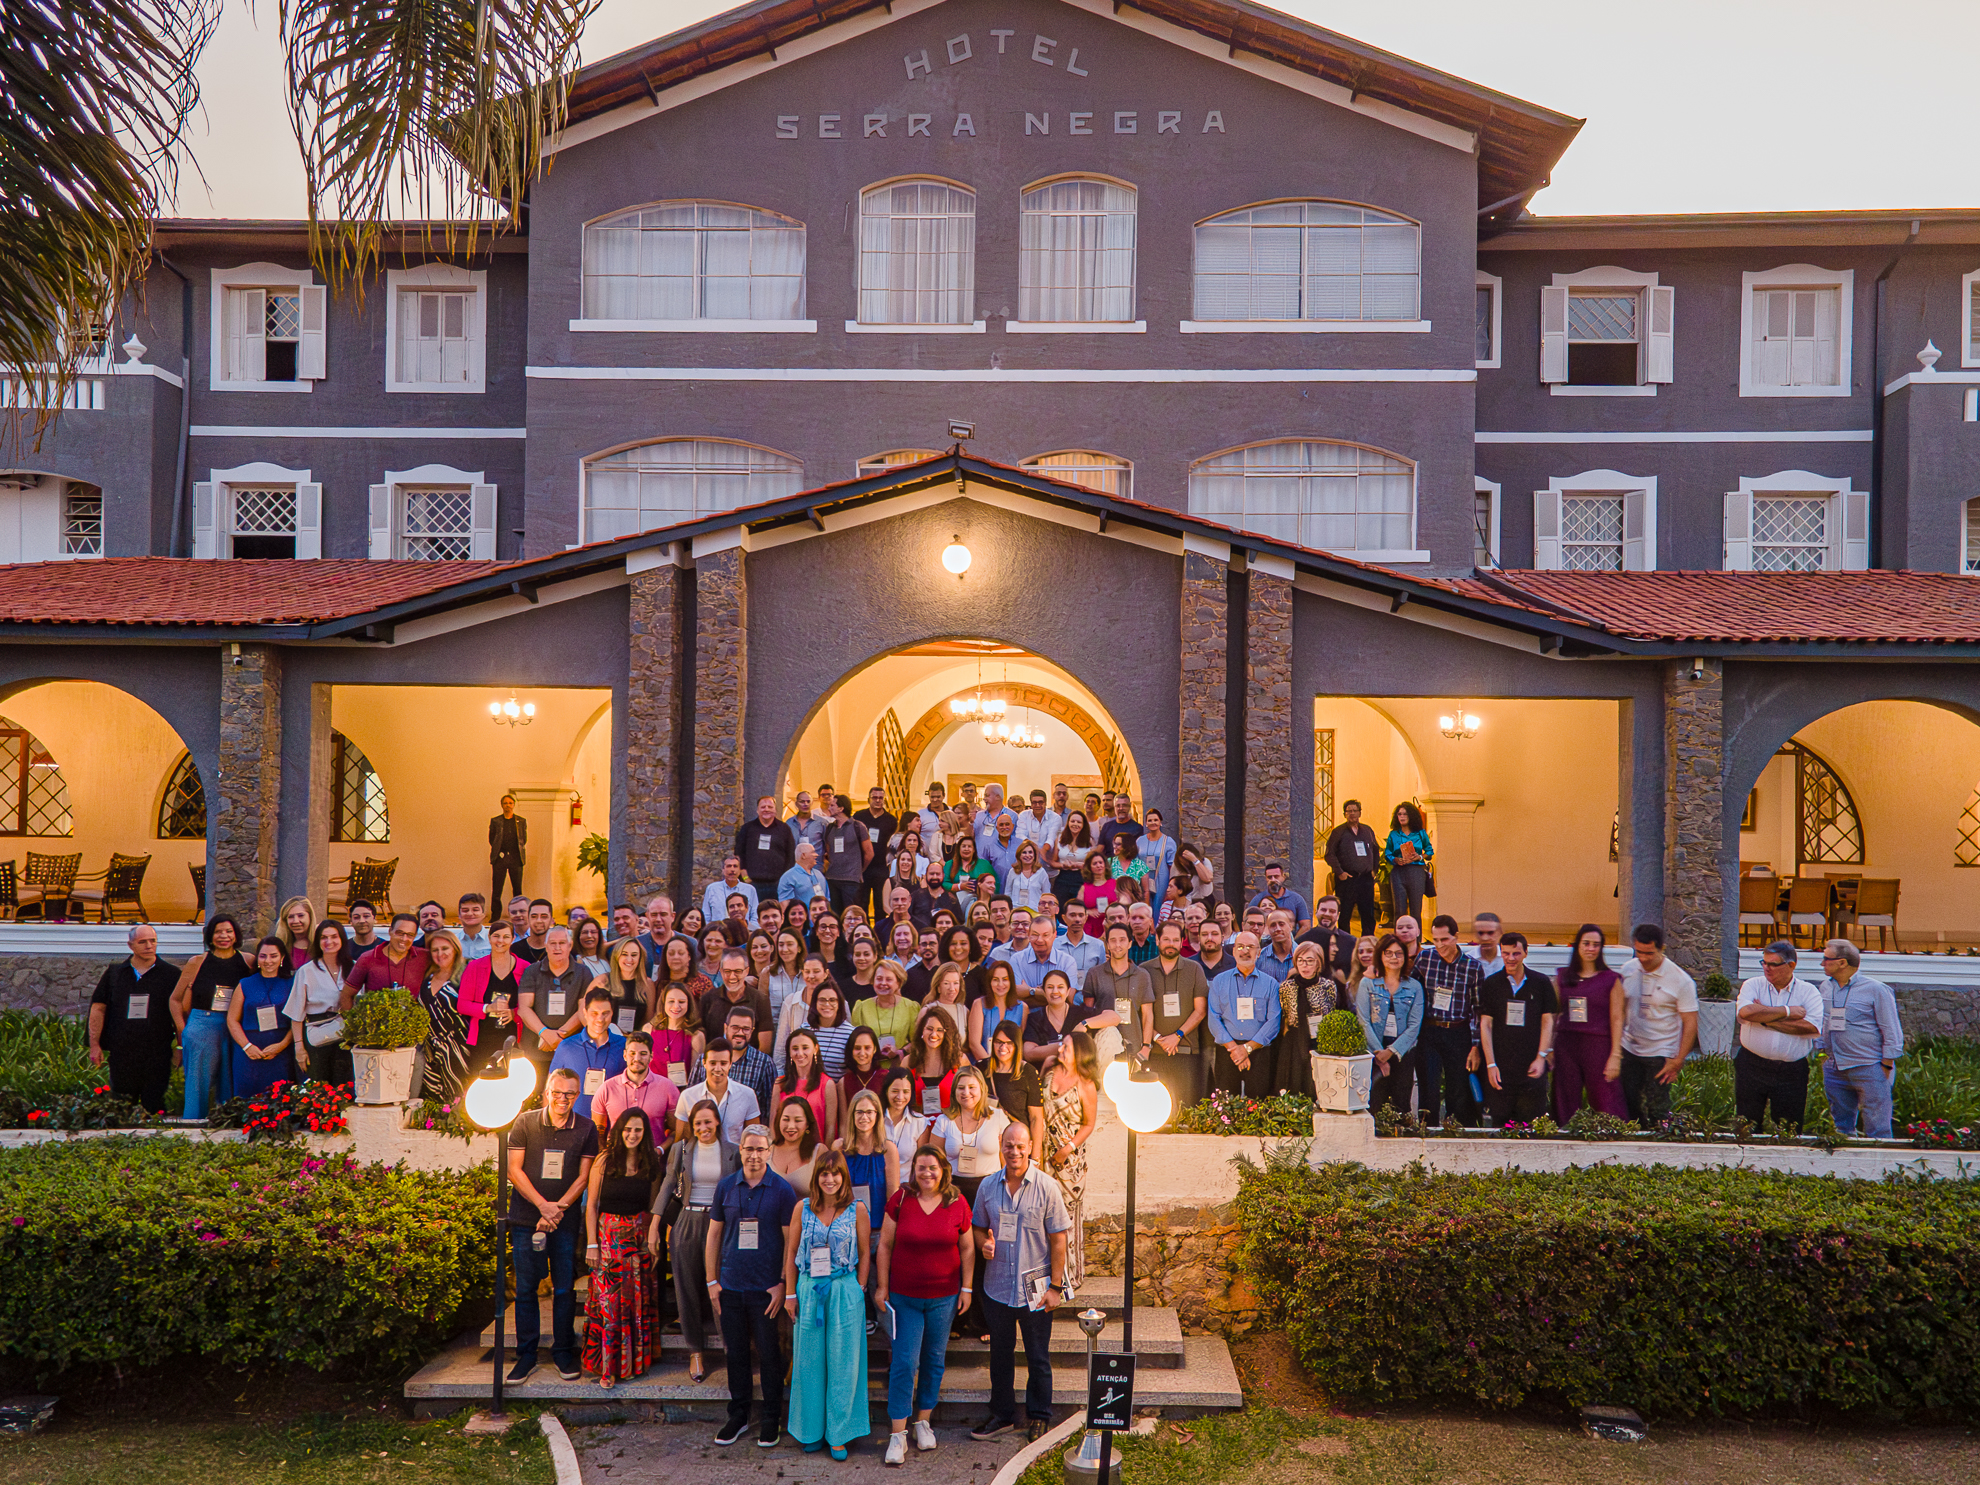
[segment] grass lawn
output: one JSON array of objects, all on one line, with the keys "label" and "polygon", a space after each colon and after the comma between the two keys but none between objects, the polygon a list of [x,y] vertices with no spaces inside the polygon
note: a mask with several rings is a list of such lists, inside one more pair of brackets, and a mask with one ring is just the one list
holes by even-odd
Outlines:
[{"label": "grass lawn", "polygon": [[158,1485],[360,1485],[550,1485],[555,1478],[547,1446],[532,1412],[513,1410],[519,1420],[506,1439],[469,1439],[460,1430],[467,1414],[431,1423],[410,1423],[392,1394],[381,1388],[339,1387],[316,1378],[265,1380],[217,1369],[192,1379],[147,1378],[121,1387],[109,1382],[93,1387],[73,1378],[45,1390],[63,1397],[50,1428],[36,1436],[0,1439],[0,1485],[94,1485],[119,1480]]}]

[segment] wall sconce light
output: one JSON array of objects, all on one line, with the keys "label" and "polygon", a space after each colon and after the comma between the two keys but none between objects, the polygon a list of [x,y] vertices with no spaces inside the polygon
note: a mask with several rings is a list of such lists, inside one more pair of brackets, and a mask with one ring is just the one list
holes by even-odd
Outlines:
[{"label": "wall sconce light", "polygon": [[971,566],[972,555],[968,547],[962,544],[958,534],[943,551],[941,560],[944,569],[960,580]]},{"label": "wall sconce light", "polygon": [[511,728],[530,725],[537,710],[533,702],[517,703],[513,692],[507,702],[490,702],[488,708],[492,723],[499,725],[507,725]]},{"label": "wall sconce light", "polygon": [[1439,716],[1439,726],[1443,736],[1451,740],[1466,740],[1475,736],[1481,724],[1480,718],[1474,713],[1467,711],[1461,702],[1449,713]]}]

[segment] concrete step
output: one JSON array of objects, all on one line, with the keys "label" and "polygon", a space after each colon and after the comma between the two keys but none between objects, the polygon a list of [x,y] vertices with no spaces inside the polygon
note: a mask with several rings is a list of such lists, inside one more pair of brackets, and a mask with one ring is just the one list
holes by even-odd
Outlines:
[{"label": "concrete step", "polygon": [[[1069,1308],[1075,1311],[1093,1307],[1098,1308],[1108,1315],[1118,1315],[1123,1306],[1123,1281],[1120,1275],[1089,1275],[1077,1292],[1077,1302]],[[578,1275],[574,1282],[574,1290],[579,1295],[581,1309],[583,1296],[589,1291],[589,1273]]]},{"label": "concrete step", "polygon": [[[590,1376],[577,1383],[564,1383],[546,1360],[525,1384],[505,1387],[505,1396],[537,1404],[609,1405],[631,1417],[719,1420],[728,1400],[725,1369],[718,1363],[700,1384],[689,1381],[684,1357],[668,1354],[641,1378],[623,1381],[607,1392]],[[1136,1407],[1159,1408],[1169,1416],[1187,1416],[1244,1405],[1229,1347],[1218,1337],[1184,1338],[1179,1365],[1137,1371]],[[478,1345],[459,1345],[440,1354],[406,1383],[405,1394],[419,1417],[444,1416],[491,1396],[491,1351]],[[943,1376],[941,1418],[974,1416],[989,1399],[988,1362],[952,1359]],[[1085,1391],[1084,1359],[1068,1356],[1053,1363],[1053,1395],[1059,1406],[1083,1406]],[[885,1373],[875,1373],[868,1384],[876,1427],[885,1409]],[[1016,1357],[1021,1393],[1024,1357]],[[1143,1337],[1137,1313],[1137,1347]]]},{"label": "concrete step", "polygon": [[[1135,1346],[1145,1368],[1170,1368],[1182,1365],[1184,1336],[1174,1309],[1138,1306],[1135,1313]],[[1087,1339],[1076,1321],[1075,1312],[1063,1306],[1055,1312],[1051,1348],[1055,1356],[1084,1355]],[[951,1364],[963,1364],[988,1355],[988,1342],[972,1336],[952,1336],[946,1349]],[[688,1355],[687,1339],[671,1325],[661,1334],[660,1347],[663,1356]],[[1122,1331],[1121,1320],[1111,1317],[1100,1332],[1100,1349],[1118,1346]],[[552,1300],[545,1295],[537,1300],[540,1333],[547,1338],[552,1328]],[[868,1339],[869,1351],[884,1357],[890,1344],[883,1330],[876,1330]],[[725,1351],[718,1328],[710,1327],[707,1355],[715,1358]],[[504,1317],[505,1347],[513,1354],[515,1339],[513,1308]],[[493,1348],[496,1328],[492,1319],[478,1337],[480,1346]],[[575,1320],[580,1339],[587,1325],[582,1303]],[[1085,1308],[1088,1290],[1080,1291],[1081,1309]]]}]

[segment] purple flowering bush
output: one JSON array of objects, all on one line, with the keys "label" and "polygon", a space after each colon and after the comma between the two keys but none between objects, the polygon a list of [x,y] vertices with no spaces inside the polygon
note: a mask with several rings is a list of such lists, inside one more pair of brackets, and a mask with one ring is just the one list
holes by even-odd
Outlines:
[{"label": "purple flowering bush", "polygon": [[0,1150],[0,1357],[24,1361],[43,1377],[78,1364],[133,1367],[206,1357],[237,1366],[275,1365],[397,1367],[420,1358],[453,1332],[463,1303],[492,1287],[493,1170],[485,1166],[465,1172],[427,1173],[310,1156],[294,1145],[201,1143],[169,1138],[113,1137]]}]

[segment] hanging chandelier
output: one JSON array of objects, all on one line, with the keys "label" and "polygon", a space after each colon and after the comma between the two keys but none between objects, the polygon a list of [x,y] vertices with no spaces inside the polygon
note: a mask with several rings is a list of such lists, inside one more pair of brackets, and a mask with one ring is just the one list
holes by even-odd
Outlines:
[{"label": "hanging chandelier", "polygon": [[979,717],[999,719],[1006,714],[1006,704],[1002,699],[982,696],[981,663],[979,658],[976,689],[970,695],[953,697],[949,704],[953,716],[959,719],[973,719]]},{"label": "hanging chandelier", "polygon": [[1443,736],[1451,740],[1467,740],[1476,736],[1482,721],[1476,714],[1465,709],[1464,703],[1458,703],[1450,712],[1439,717],[1439,727]]},{"label": "hanging chandelier", "polygon": [[995,745],[1006,745],[1022,749],[1032,749],[1042,747],[1045,741],[1044,734],[1023,721],[1013,724],[1000,721],[985,720],[980,730],[985,741]]},{"label": "hanging chandelier", "polygon": [[531,725],[537,709],[533,702],[518,703],[513,692],[507,702],[489,702],[488,709],[492,722],[497,725],[506,725],[512,728]]}]

